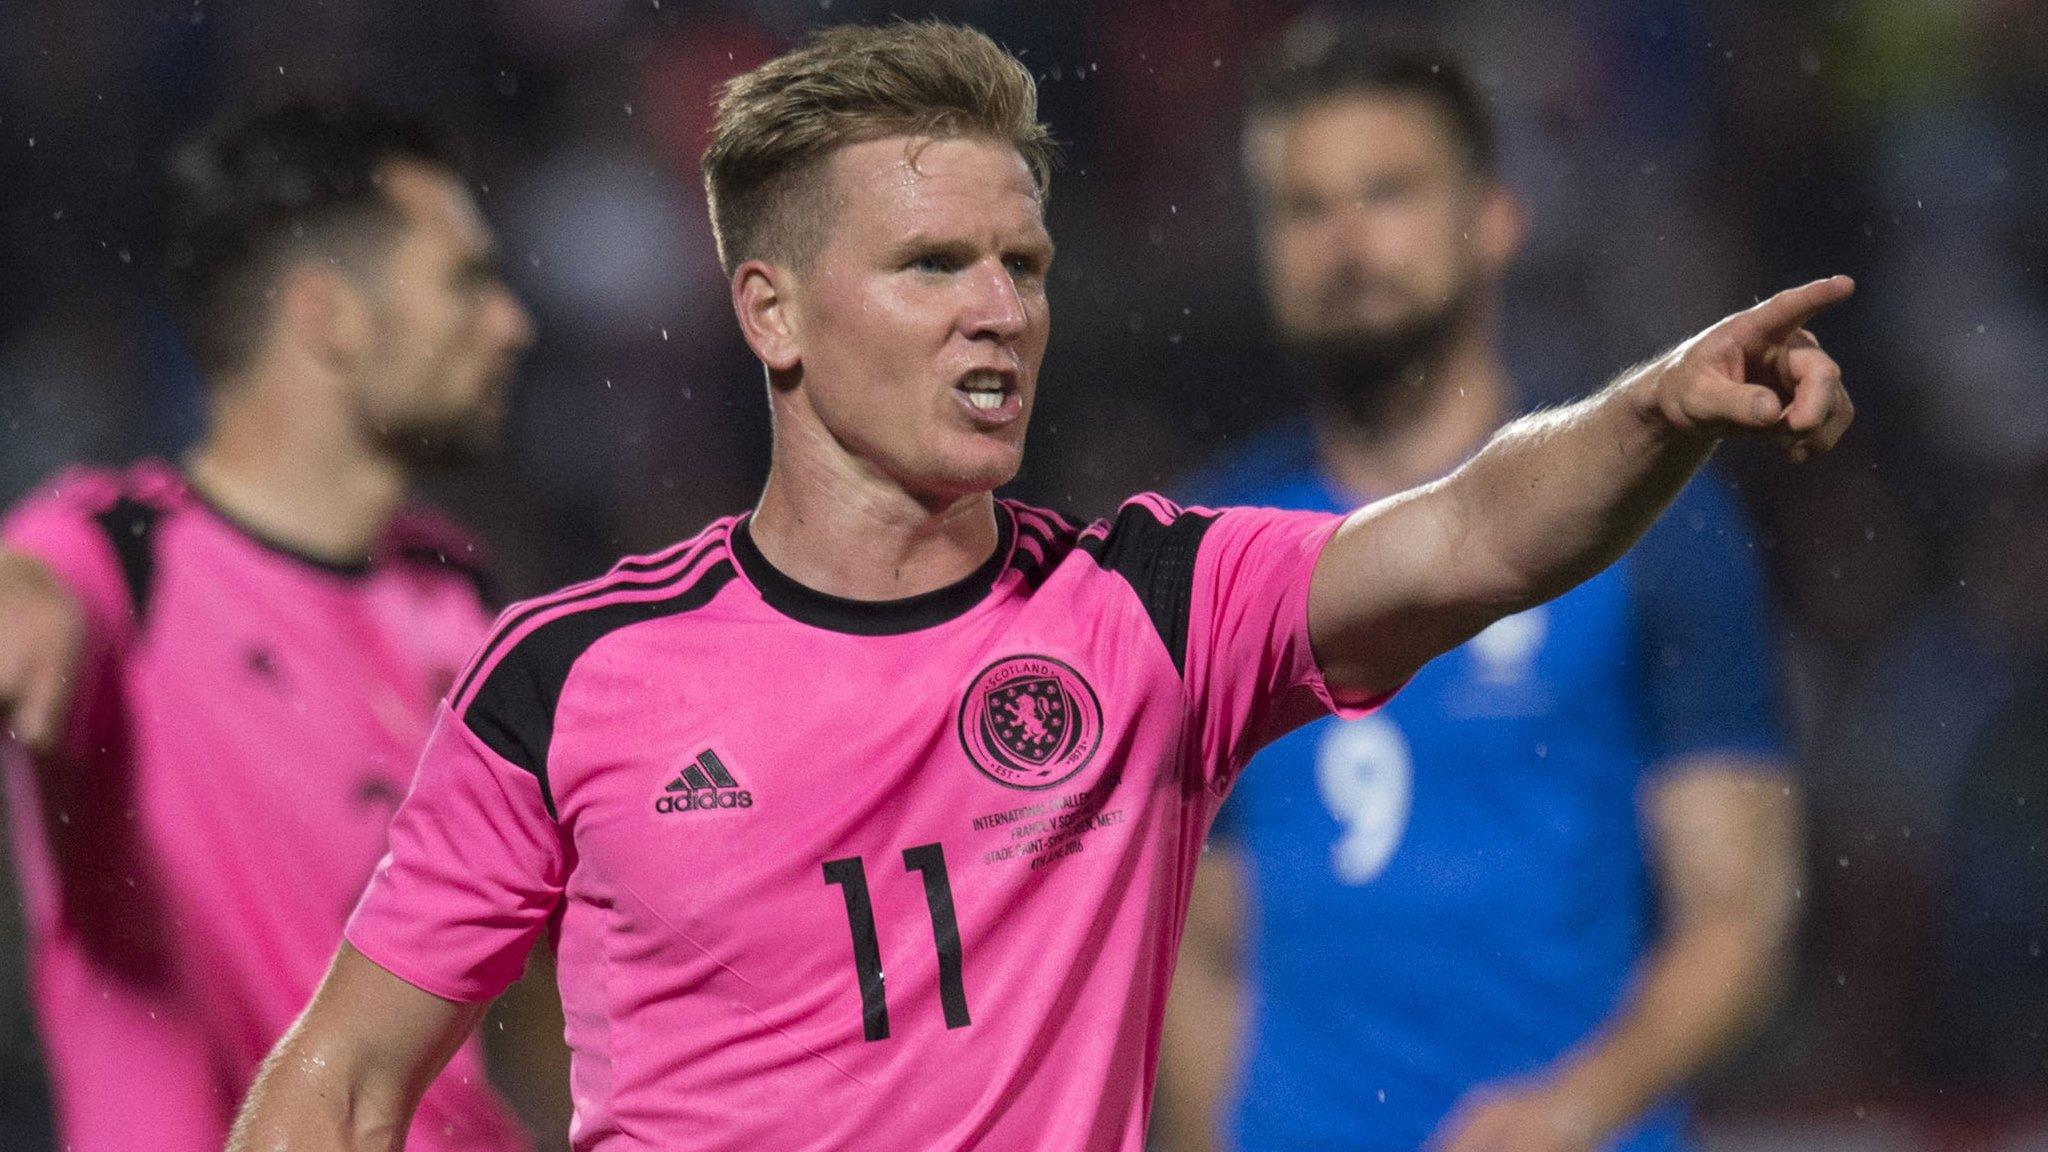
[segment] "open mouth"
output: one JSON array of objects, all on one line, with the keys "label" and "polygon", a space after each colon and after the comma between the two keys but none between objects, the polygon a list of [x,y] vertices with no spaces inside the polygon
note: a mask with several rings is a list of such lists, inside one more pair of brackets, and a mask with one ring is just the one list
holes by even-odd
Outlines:
[{"label": "open mouth", "polygon": [[969,405],[978,411],[993,413],[1003,408],[1007,399],[1016,392],[1015,385],[1007,380],[1001,373],[986,369],[970,371],[955,387],[962,394]]}]

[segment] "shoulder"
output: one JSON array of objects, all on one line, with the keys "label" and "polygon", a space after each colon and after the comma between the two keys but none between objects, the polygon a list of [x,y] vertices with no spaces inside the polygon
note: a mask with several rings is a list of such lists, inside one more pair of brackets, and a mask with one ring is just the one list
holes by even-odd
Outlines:
[{"label": "shoulder", "polygon": [[139,616],[147,604],[154,579],[160,524],[183,506],[189,496],[174,468],[159,460],[144,460],[124,468],[77,466],[62,471],[31,492],[10,510],[0,533],[8,547],[28,552],[58,570],[68,583],[90,582],[98,571],[117,575],[132,610]]},{"label": "shoulder", "polygon": [[1147,492],[1127,498],[1111,517],[1094,521],[1079,533],[1078,546],[1104,568],[1131,578],[1145,569],[1185,562],[1191,573],[1194,555],[1217,512],[1211,509],[1185,507],[1161,495]]},{"label": "shoulder", "polygon": [[453,700],[459,715],[471,708],[492,679],[516,666],[522,676],[547,674],[559,679],[582,652],[603,635],[639,621],[688,611],[706,602],[733,577],[734,568],[726,546],[733,519],[719,520],[697,536],[659,552],[623,559],[601,576],[511,605],[498,616],[480,653],[460,681]]},{"label": "shoulder", "polygon": [[[1080,563],[1085,573],[1109,578],[1142,608],[1178,668],[1183,664],[1196,566],[1202,542],[1217,514],[1211,510],[1185,508],[1155,493],[1142,493],[1124,501],[1112,515],[1083,524],[1051,514],[1057,527],[1046,549],[1046,567]],[[1019,517],[1019,567],[1025,567],[1032,550],[1024,517]]]},{"label": "shoulder", "polygon": [[486,553],[473,535],[437,510],[425,505],[413,504],[403,509],[393,523],[389,535],[391,552],[402,564],[431,571],[441,571],[470,584],[480,602],[494,606],[499,600]]},{"label": "shoulder", "polygon": [[634,624],[690,612],[707,604],[733,580],[736,571],[726,544],[735,519],[726,517],[695,537],[660,552],[623,559],[604,575],[509,607],[499,616],[481,650],[459,680],[450,698],[451,707],[471,730],[508,761],[541,775],[561,690],[577,660],[603,637]]}]

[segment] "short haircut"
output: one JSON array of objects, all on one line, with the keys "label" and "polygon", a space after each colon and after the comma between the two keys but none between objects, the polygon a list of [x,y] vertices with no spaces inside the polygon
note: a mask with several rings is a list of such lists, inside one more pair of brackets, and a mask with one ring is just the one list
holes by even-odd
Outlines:
[{"label": "short haircut", "polygon": [[157,223],[158,238],[172,310],[197,365],[208,376],[245,369],[267,328],[277,279],[296,260],[310,254],[344,262],[382,253],[398,232],[404,218],[380,187],[387,164],[408,160],[455,171],[457,158],[446,136],[428,123],[376,108],[297,101],[263,109],[233,111],[180,144],[168,163]]},{"label": "short haircut", "polygon": [[748,259],[761,258],[802,266],[822,247],[830,215],[822,169],[839,148],[895,135],[984,139],[1014,147],[1028,165],[1041,200],[1048,194],[1055,144],[1037,117],[1036,83],[1023,64],[978,30],[934,20],[871,26],[841,26],[818,31],[803,45],[727,82],[718,101],[713,137],[701,163],[719,257],[728,274]]},{"label": "short haircut", "polygon": [[1350,94],[1410,96],[1423,99],[1438,109],[1473,173],[1488,178],[1498,175],[1495,126],[1488,105],[1455,54],[1434,37],[1414,29],[1386,26],[1359,19],[1336,20],[1312,16],[1295,22],[1281,33],[1252,77],[1245,125],[1248,135],[1324,100]]}]

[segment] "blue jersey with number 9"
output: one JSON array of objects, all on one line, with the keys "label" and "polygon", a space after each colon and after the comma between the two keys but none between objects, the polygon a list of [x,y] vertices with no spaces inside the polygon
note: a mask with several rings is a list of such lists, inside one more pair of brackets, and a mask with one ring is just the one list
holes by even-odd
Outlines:
[{"label": "blue jersey with number 9", "polygon": [[[1417,1149],[1470,1086],[1537,1071],[1586,1037],[1615,1009],[1656,930],[1639,795],[1660,769],[1716,752],[1777,759],[1783,750],[1771,713],[1767,631],[1753,545],[1724,483],[1711,473],[1696,480],[1630,555],[1562,598],[1503,620],[1425,667],[1385,709],[1359,720],[1322,720],[1274,742],[1244,771],[1214,833],[1242,856],[1251,886],[1246,950],[1253,1019],[1231,1124],[1241,1149]],[[1304,436],[1273,439],[1192,496],[1200,503],[1342,510],[1316,472]],[[1683,1105],[1670,1100],[1612,1147],[1637,1152],[1683,1148]]]}]

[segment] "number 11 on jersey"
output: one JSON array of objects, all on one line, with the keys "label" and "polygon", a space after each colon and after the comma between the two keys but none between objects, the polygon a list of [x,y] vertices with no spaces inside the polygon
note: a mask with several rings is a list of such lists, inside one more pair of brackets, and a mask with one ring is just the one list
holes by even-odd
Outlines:
[{"label": "number 11 on jersey", "polygon": [[[857,856],[824,862],[823,869],[826,884],[841,886],[851,933],[856,972],[861,994],[864,1038],[869,1042],[887,1039],[890,1031],[878,935],[863,860]],[[971,1023],[964,986],[962,949],[951,889],[941,844],[933,843],[906,849],[903,854],[905,871],[921,873],[937,952],[940,990],[944,1018],[949,1029],[964,1027]]]}]

